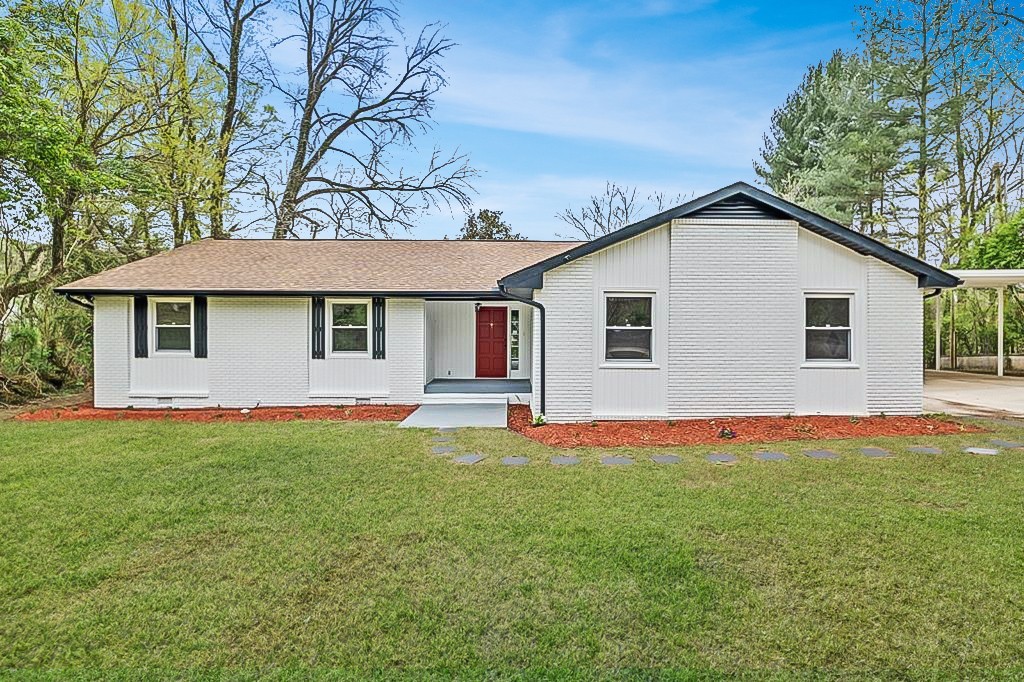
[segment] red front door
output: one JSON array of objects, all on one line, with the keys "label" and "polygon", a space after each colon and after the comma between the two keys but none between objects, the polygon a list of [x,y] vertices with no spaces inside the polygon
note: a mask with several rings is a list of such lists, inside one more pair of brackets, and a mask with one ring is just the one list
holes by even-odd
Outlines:
[{"label": "red front door", "polygon": [[507,374],[506,354],[507,332],[507,307],[481,307],[477,309],[476,322],[476,378],[505,378]]}]

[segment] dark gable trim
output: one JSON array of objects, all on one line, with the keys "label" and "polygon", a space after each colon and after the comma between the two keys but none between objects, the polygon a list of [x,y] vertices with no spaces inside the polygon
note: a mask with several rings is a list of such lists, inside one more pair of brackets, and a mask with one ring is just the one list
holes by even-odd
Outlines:
[{"label": "dark gable trim", "polygon": [[137,358],[144,358],[148,357],[148,297],[143,295],[136,295],[133,300],[134,336],[134,356]]},{"label": "dark gable trim", "polygon": [[737,183],[658,214],[506,276],[498,284],[503,288],[542,288],[544,272],[631,238],[676,219],[688,217],[749,218],[754,217],[795,220],[803,227],[863,255],[872,256],[918,277],[918,287],[949,288],[961,284],[958,278],[938,268],[782,199],[744,183]]}]

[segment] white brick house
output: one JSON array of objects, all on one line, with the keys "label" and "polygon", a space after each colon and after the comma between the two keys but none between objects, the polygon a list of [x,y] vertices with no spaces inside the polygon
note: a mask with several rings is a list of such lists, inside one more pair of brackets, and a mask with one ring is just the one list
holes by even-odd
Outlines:
[{"label": "white brick house", "polygon": [[527,404],[553,421],[799,414],[917,414],[922,410],[922,295],[959,284],[955,276],[741,182],[590,242],[334,241],[206,240],[66,285],[56,291],[94,308],[96,406],[104,407],[173,407],[446,402],[498,397]]}]

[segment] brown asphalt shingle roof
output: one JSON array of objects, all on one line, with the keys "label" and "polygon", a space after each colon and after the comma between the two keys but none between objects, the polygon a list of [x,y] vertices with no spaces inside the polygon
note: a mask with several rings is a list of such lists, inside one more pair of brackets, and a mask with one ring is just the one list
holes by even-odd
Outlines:
[{"label": "brown asphalt shingle roof", "polygon": [[486,292],[495,289],[501,277],[577,246],[580,242],[503,241],[333,240],[207,240],[200,241],[67,284],[56,290],[62,293],[83,293],[238,292],[327,293],[360,292]]}]

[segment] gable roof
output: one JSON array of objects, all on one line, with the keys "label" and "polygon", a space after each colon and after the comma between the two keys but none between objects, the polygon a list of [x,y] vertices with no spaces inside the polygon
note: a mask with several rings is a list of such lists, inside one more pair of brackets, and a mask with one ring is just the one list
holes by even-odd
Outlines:
[{"label": "gable roof", "polygon": [[679,218],[692,217],[770,218],[794,220],[807,229],[863,255],[872,256],[918,277],[918,287],[951,288],[961,283],[958,278],[938,268],[799,206],[742,182],[739,182],[665,211],[519,270],[503,278],[499,284],[509,288],[541,288],[544,272],[618,243]]},{"label": "gable roof", "polygon": [[577,246],[581,242],[422,240],[221,240],[205,239],[81,279],[56,289],[60,294],[190,294],[263,295],[340,294],[445,295],[494,292],[498,281],[504,275]]}]

